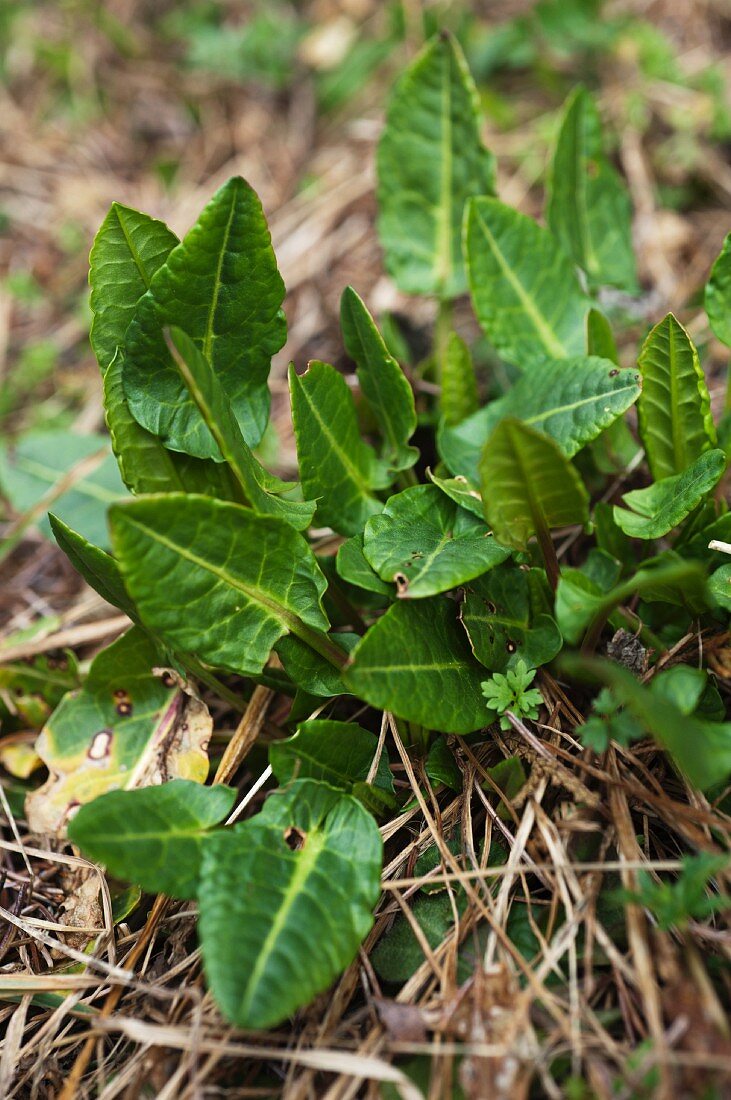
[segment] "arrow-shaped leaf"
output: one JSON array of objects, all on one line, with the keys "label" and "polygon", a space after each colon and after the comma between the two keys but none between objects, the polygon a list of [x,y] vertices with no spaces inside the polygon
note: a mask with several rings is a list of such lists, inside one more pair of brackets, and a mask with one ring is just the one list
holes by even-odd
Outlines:
[{"label": "arrow-shaped leaf", "polygon": [[168,447],[201,458],[221,459],[218,447],[184,385],[162,335],[162,326],[179,327],[194,339],[212,365],[248,444],[255,447],[261,438],[268,417],[269,399],[267,381],[272,355],[283,346],[287,328],[281,308],[285,288],[278,271],[266,222],[258,197],[244,180],[235,176],[219,190],[205,208],[197,222],[152,278],[149,291],[140,301],[125,338],[124,389],[133,416],[147,430],[160,437]]},{"label": "arrow-shaped leaf", "polygon": [[715,486],[725,472],[727,460],[725,453],[718,448],[704,453],[681,474],[665,478],[644,489],[634,490],[627,493],[622,498],[627,508],[615,506],[613,514],[617,524],[628,536],[643,539],[658,539],[680,524]]},{"label": "arrow-shaped leaf", "polygon": [[459,45],[448,33],[432,39],[404,73],[391,96],[377,156],[379,218],[378,231],[384,249],[387,269],[401,290],[408,293],[434,294],[446,299],[464,292],[466,288],[461,250],[461,226],[465,202],[472,195],[494,194],[495,172],[493,155],[481,144],[479,98]]},{"label": "arrow-shaped leaf", "polygon": [[715,444],[716,434],[710,410],[709,394],[697,352],[687,332],[672,314],[668,314],[648,335],[638,360],[642,378],[642,392],[638,404],[639,430],[653,477],[657,481],[681,473],[704,452]]}]

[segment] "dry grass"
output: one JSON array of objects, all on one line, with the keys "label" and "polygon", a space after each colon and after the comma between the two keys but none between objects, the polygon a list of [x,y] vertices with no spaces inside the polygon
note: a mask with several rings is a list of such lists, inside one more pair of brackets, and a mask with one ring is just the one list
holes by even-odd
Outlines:
[{"label": "dry grass", "polygon": [[[573,736],[585,701],[543,671],[540,684],[547,704],[540,721],[472,745],[450,739],[464,780],[462,794],[432,786],[420,761],[406,751],[389,714],[380,723],[398,782],[417,799],[414,808],[381,826],[387,854],[375,924],[357,959],[334,988],[284,1027],[261,1035],[227,1029],[204,987],[191,905],[149,898],[115,928],[106,883],[92,925],[79,910],[61,921],[86,862],[26,834],[5,801],[0,882],[0,1097],[47,1098],[156,1096],[165,1100],[283,1096],[287,1100],[339,1100],[380,1097],[384,1082],[406,1099],[422,1095],[399,1068],[419,1054],[431,1059],[430,1100],[452,1097],[455,1066],[463,1093],[474,1100],[563,1095],[553,1077],[559,1061],[601,1098],[725,1096],[731,1071],[731,1036],[728,1019],[730,933],[720,917],[690,923],[684,932],[663,932],[638,905],[608,912],[599,900],[611,888],[635,886],[638,869],[656,876],[677,870],[683,853],[729,850],[731,821],[696,790],[683,783],[651,742],[594,757]],[[151,4],[121,0],[105,5],[132,34],[135,49],[121,57],[95,24],[95,5],[40,4],[28,24],[51,42],[72,30],[83,36],[74,88],[80,98],[104,96],[104,108],[87,121],[55,110],[53,79],[20,49],[0,98],[0,203],[12,222],[0,246],[0,262],[10,272],[31,270],[44,291],[43,305],[30,312],[0,291],[0,374],[11,371],[23,345],[51,337],[59,366],[34,400],[60,392],[84,431],[101,425],[101,393],[76,304],[86,276],[84,248],[60,249],[58,226],[71,221],[87,244],[112,198],[141,207],[183,232],[215,187],[233,173],[244,174],[262,195],[288,291],[289,342],[274,367],[275,419],[281,436],[283,470],[294,461],[282,377],[288,359],[342,359],[337,323],[338,294],[351,281],[378,309],[407,309],[415,326],[430,324],[430,306],[405,302],[383,277],[375,236],[372,166],[384,86],[370,86],[336,118],[318,119],[307,78],[279,95],[188,72],[151,31]],[[632,190],[648,319],[684,305],[702,280],[726,230],[731,168],[708,142],[694,172],[705,184],[703,204],[680,216],[657,207],[658,151],[673,112],[702,112],[700,97],[659,82],[650,91],[654,125],[646,136],[624,127],[619,154]],[[0,662],[71,646],[86,658],[123,629],[123,619],[76,581],[64,557],[27,530],[2,569]],[[282,737],[287,703],[258,688],[239,713],[211,699],[219,745],[226,748],[218,772],[246,794],[259,778],[247,761],[256,738]],[[526,75],[515,74],[505,90],[517,102],[517,127],[490,137],[501,159],[503,197],[536,211],[534,169],[520,154],[537,136],[551,105]],[[675,35],[683,65],[724,62],[721,5],[653,3],[632,4]],[[403,986],[382,985],[369,956],[401,912],[412,922],[424,960]],[[425,882],[442,884],[454,906],[455,923],[441,943],[429,945],[411,910]],[[691,635],[671,658],[696,662],[703,647],[727,700],[731,685],[731,642]],[[486,769],[517,753],[530,778],[517,797],[505,801],[487,785]],[[511,914],[523,910],[540,946],[525,960],[505,932]],[[3,651],[3,639],[44,615],[58,616],[43,636]],[[631,67],[602,73],[602,104],[611,115]],[[311,4],[323,22],[341,5],[364,21],[381,19],[380,4]],[[428,876],[414,874],[418,856],[436,844],[442,861]],[[154,165],[162,159],[181,162],[173,188],[166,187]],[[493,837],[508,847],[507,863],[491,867],[487,857]],[[461,947],[474,955],[472,976],[461,982],[456,971]],[[696,336],[705,337],[704,317],[691,307],[685,314]],[[679,166],[666,165],[663,183],[683,181]],[[19,431],[28,420],[29,401],[9,424]],[[496,19],[526,4],[503,3],[489,14]],[[458,837],[457,855],[445,842]]]}]

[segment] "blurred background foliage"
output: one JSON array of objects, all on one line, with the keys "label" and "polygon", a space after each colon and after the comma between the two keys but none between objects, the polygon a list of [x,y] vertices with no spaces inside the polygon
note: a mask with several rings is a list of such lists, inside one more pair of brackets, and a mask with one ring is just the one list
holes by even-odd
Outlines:
[{"label": "blurred background foliage", "polygon": [[644,323],[664,307],[690,307],[725,234],[731,185],[728,78],[731,7],[725,0],[551,0],[468,3],[463,0],[186,0],[4,0],[0,10],[0,430],[7,440],[40,428],[90,432],[102,427],[99,382],[88,344],[87,257],[94,232],[113,198],[144,209],[183,233],[208,196],[227,176],[240,171],[263,196],[288,290],[289,343],[273,367],[276,421],[278,386],[289,358],[341,358],[336,308],[342,286],[351,281],[379,312],[407,312],[415,333],[426,319],[384,280],[373,224],[373,150],[389,88],[408,58],[440,27],[449,27],[460,39],[478,83],[488,123],[487,142],[499,156],[501,194],[508,200],[538,215],[547,152],[560,106],[570,88],[580,81],[595,90],[634,199],[643,299],[627,305],[628,320]]}]

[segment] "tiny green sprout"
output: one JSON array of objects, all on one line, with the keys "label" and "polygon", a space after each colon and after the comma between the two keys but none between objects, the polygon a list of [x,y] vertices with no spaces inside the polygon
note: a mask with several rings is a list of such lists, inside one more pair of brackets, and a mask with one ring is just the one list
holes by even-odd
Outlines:
[{"label": "tiny green sprout", "polygon": [[672,928],[683,929],[690,920],[701,920],[718,911],[726,911],[731,904],[731,897],[714,892],[710,889],[710,881],[729,865],[729,856],[704,852],[694,856],[683,857],[681,873],[674,882],[655,882],[647,872],[638,872],[638,892],[622,891],[619,897],[626,902],[635,902],[652,912],[660,929],[666,931]]},{"label": "tiny green sprout", "polygon": [[635,718],[616,701],[609,688],[604,688],[599,693],[593,703],[593,712],[586,722],[577,729],[584,745],[598,754],[605,751],[612,740],[625,747],[643,736],[642,728]]},{"label": "tiny green sprout", "polygon": [[541,692],[536,688],[529,688],[538,670],[529,668],[524,660],[519,660],[514,667],[505,674],[496,673],[488,680],[481,683],[482,692],[491,707],[500,715],[500,728],[506,730],[510,728],[510,722],[506,712],[510,712],[519,718],[523,717],[536,718],[544,701]]}]

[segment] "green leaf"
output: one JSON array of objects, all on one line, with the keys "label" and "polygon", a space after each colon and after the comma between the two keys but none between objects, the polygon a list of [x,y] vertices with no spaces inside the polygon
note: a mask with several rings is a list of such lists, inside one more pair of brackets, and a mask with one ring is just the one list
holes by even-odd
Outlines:
[{"label": "green leaf", "polygon": [[505,418],[497,427],[486,444],[480,464],[482,492],[487,520],[499,542],[517,549],[525,549],[531,536],[538,535],[540,540],[551,529],[586,522],[588,518],[588,495],[577,472],[552,439],[512,418]]},{"label": "green leaf", "polygon": [[130,412],[123,388],[123,357],[121,351],[112,359],[103,377],[105,417],[122,478],[129,490],[136,494],[175,491],[195,492],[224,499],[236,499],[236,486],[227,467],[209,460],[197,459],[181,453],[168,450],[157,437],[139,425]]},{"label": "green leaf", "polygon": [[48,515],[52,532],[60,548],[67,556],[76,570],[99,595],[110,604],[117,607],[134,619],[136,616],[134,606],[126,591],[120,570],[115,560],[105,551],[91,543],[52,513]]},{"label": "green leaf", "polygon": [[372,911],[380,890],[382,843],[376,822],[354,798],[312,780],[296,781],[287,791],[271,795],[258,815],[232,829],[215,833],[205,840],[199,896],[199,929],[205,969],[213,995],[226,1018],[241,1028],[265,1028],[277,1025],[327,987],[353,959],[362,940],[373,924]]},{"label": "green leaf", "polygon": [[553,438],[567,457],[571,457],[602,433],[636,401],[641,389],[637,370],[617,368],[612,361],[592,356],[582,357],[545,362],[540,369],[523,374],[504,397],[492,402],[454,428],[442,427],[437,438],[440,454],[453,473],[476,480],[480,454],[491,432],[504,417],[512,416]]},{"label": "green leaf", "polygon": [[648,335],[638,360],[642,378],[642,391],[638,404],[639,430],[653,477],[657,481],[681,473],[704,452],[715,444],[716,434],[711,415],[709,395],[697,352],[687,332],[672,314],[668,314]]},{"label": "green leaf", "polygon": [[722,249],[713,266],[705,290],[705,308],[712,330],[721,342],[731,347],[731,233],[726,236]]},{"label": "green leaf", "polygon": [[619,355],[610,323],[602,312],[595,308],[591,308],[587,315],[587,351],[589,356],[595,356],[609,360],[615,364],[619,364]]},{"label": "green leaf", "polygon": [[93,315],[90,336],[91,344],[102,372],[106,372],[124,338],[138,301],[149,289],[152,276],[163,265],[172,249],[180,242],[164,223],[114,201],[97,233],[90,255],[89,279],[91,286],[90,304]]},{"label": "green leaf", "polygon": [[658,692],[652,691],[638,683],[632,674],[615,663],[596,659],[583,658],[566,665],[570,670],[589,673],[612,690],[644,727],[670,754],[679,768],[692,783],[703,790],[724,782],[731,770],[731,722],[719,723],[704,721],[684,713]]},{"label": "green leaf", "polygon": [[680,524],[717,484],[725,472],[727,460],[724,451],[717,449],[704,452],[682,473],[659,480],[647,488],[628,492],[621,497],[628,508],[615,506],[613,511],[615,522],[630,537],[644,539],[658,539]]},{"label": "green leaf", "polygon": [[499,354],[508,361],[526,370],[550,360],[582,355],[585,351],[586,314],[592,303],[581,290],[573,265],[549,232],[529,217],[493,198],[482,197],[469,201],[465,223],[465,248],[469,284],[477,318]]},{"label": "green leaf", "polygon": [[506,564],[466,586],[460,613],[460,617],[476,659],[492,672],[504,672],[522,659],[529,668],[536,668],[549,662],[561,650],[562,634],[553,618],[539,609],[540,604],[532,598],[530,575],[516,565]]},{"label": "green leaf", "polygon": [[[296,734],[289,739],[273,742],[269,748],[269,758],[274,774],[280,785],[285,786],[297,779],[315,779],[352,794],[355,784],[367,778],[379,743],[374,734],[354,723],[328,720],[311,720],[299,723]],[[387,755],[384,750],[375,779],[377,785],[393,791],[393,786]]]},{"label": "green leaf", "polygon": [[285,289],[277,268],[266,221],[258,197],[244,180],[235,176],[219,190],[205,208],[198,221],[152,278],[149,291],[141,300],[125,336],[124,389],[133,416],[147,430],[160,437],[167,447],[201,458],[221,459],[218,447],[186,389],[162,336],[163,325],[182,328],[197,344],[211,364],[228,399],[246,442],[253,447],[260,441],[269,415],[268,376],[272,355],[284,345],[287,327],[281,309]]},{"label": "green leaf", "polygon": [[647,600],[660,599],[665,603],[673,590],[683,602],[685,594],[694,593],[698,585],[704,583],[704,572],[696,563],[676,561],[656,566],[649,565],[639,570],[626,580],[605,592],[584,573],[575,568],[562,571],[556,594],[556,618],[566,641],[571,644],[577,644],[587,630],[591,634],[600,630],[611,612],[635,595],[641,595]]},{"label": "green leaf", "polygon": [[188,392],[215,441],[245,499],[258,514],[279,516],[299,531],[309,528],[315,511],[315,502],[288,500],[276,495],[296,488],[292,483],[286,483],[271,475],[262,467],[245,441],[227,398],[209,362],[194,342],[181,329],[172,329],[171,355]]},{"label": "green leaf", "polygon": [[[286,674],[298,688],[314,696],[328,698],[349,693],[342,679],[341,670],[310,647],[293,634],[288,634],[278,641],[275,648]],[[330,638],[345,654],[353,649],[358,640],[358,635],[351,633],[332,633]]]},{"label": "green leaf", "polygon": [[198,783],[177,779],[158,786],[129,791],[110,791],[81,808],[69,825],[69,837],[87,857],[104,865],[109,873],[118,878],[136,883],[150,893],[162,893],[178,898],[190,899],[196,897],[200,877],[202,853],[209,829],[221,822],[230,812],[236,797],[236,790],[220,785],[206,787]]},{"label": "green leaf", "polygon": [[[106,437],[100,434],[76,435],[67,430],[28,432],[13,445],[0,446],[0,487],[17,511],[23,513],[35,507],[48,495],[48,505],[61,519],[91,542],[103,546],[109,545],[104,508],[127,495]],[[43,511],[38,520],[38,527],[46,536],[50,536],[50,524]]]},{"label": "green leaf", "polygon": [[317,523],[348,535],[361,532],[368,517],[381,509],[382,505],[372,494],[372,490],[383,485],[383,471],[372,448],[360,438],[354,402],[345,379],[329,364],[313,360],[304,375],[298,376],[292,366],[289,375],[292,406],[292,413],[303,492],[310,498],[318,498]]},{"label": "green leaf", "polygon": [[511,551],[497,544],[483,522],[454,503],[435,485],[419,485],[405,490],[389,499],[381,514],[371,517],[365,527],[363,546],[364,556],[382,580],[395,582],[400,597],[421,598],[436,595],[478,576],[506,559]]},{"label": "green leaf", "polygon": [[359,588],[382,595],[389,596],[394,594],[393,586],[382,581],[365,557],[363,547],[363,534],[353,536],[342,543],[338,550],[336,561],[338,574],[345,581]]},{"label": "green leaf", "polygon": [[385,127],[378,146],[377,162],[379,218],[378,231],[385,253],[386,267],[399,288],[408,293],[437,295],[449,299],[463,293],[466,287],[461,252],[461,225],[465,203],[470,196],[495,193],[495,168],[493,155],[482,146],[478,95],[459,45],[449,34],[443,34],[431,40],[402,76],[389,99]]},{"label": "green leaf", "polygon": [[383,438],[382,458],[392,470],[399,471],[412,467],[419,454],[417,449],[407,444],[416,429],[416,416],[413,391],[398,363],[390,354],[366,306],[352,287],[347,287],[342,295],[340,317],[344,342],[347,353],[355,361],[361,390],[371,410]]},{"label": "green leaf", "polygon": [[731,611],[731,564],[727,564],[721,566],[713,572],[709,580],[709,591],[719,606],[727,611]]},{"label": "green leaf", "polygon": [[209,664],[243,674],[260,674],[275,642],[291,630],[333,663],[343,660],[342,653],[324,634],[329,625],[321,604],[326,582],[305,539],[282,520],[258,516],[248,508],[195,495],[169,494],[142,498],[110,510],[110,517],[114,546],[126,586],[143,623],[175,649],[193,655]]},{"label": "green leaf", "polygon": [[482,499],[481,495],[477,489],[466,477],[459,475],[452,478],[440,478],[427,469],[427,473],[431,481],[448,497],[462,508],[476,516],[483,518],[484,514]]},{"label": "green leaf", "polygon": [[441,390],[440,405],[445,424],[453,427],[476,412],[479,406],[477,385],[472,358],[469,347],[455,332],[451,332],[447,340],[446,351],[441,364]]},{"label": "green leaf", "polygon": [[427,775],[433,782],[442,783],[458,792],[462,790],[463,782],[462,774],[456,762],[453,754],[444,736],[439,736],[432,745],[425,762],[425,770]]},{"label": "green leaf", "polygon": [[632,294],[637,291],[636,266],[632,243],[632,213],[630,200],[622,179],[604,153],[600,116],[591,95],[579,86],[567,101],[549,173],[546,218],[553,235],[577,265],[584,269],[592,283],[613,285]]},{"label": "green leaf", "polygon": [[208,772],[207,748],[213,726],[205,705],[151,670],[162,663],[160,650],[144,631],[134,626],[94,659],[83,689],[66,695],[49,719],[37,741],[35,750],[49,770],[48,781],[29,796],[26,807],[29,824],[34,831],[43,834],[61,833],[75,808],[112,789],[159,784],[165,778],[177,776],[203,782]]},{"label": "green leaf", "polygon": [[356,647],[343,678],[354,693],[373,706],[391,711],[399,717],[447,733],[468,733],[489,725],[494,718],[481,695],[480,684],[484,672],[472,656],[457,621],[456,608],[450,600],[438,597],[429,600],[402,601],[392,606],[370,629]]}]

